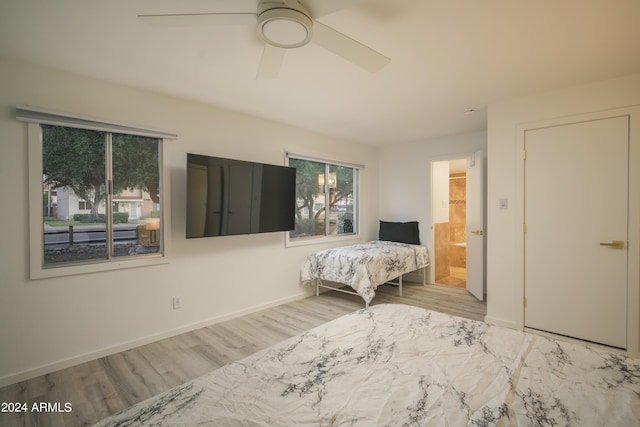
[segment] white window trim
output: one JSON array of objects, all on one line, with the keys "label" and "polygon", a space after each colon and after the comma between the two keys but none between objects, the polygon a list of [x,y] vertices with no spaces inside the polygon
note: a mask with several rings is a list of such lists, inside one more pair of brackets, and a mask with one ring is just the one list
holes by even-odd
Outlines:
[{"label": "white window trim", "polygon": [[360,240],[360,232],[356,233],[344,235],[330,236],[322,236],[300,237],[293,239],[289,238],[289,232],[286,232],[285,237],[285,247],[293,247],[311,245],[316,245],[328,243],[351,241],[355,241]]},{"label": "white window trim", "polygon": [[108,122],[96,119],[90,117],[58,112],[26,105],[16,106],[16,119],[23,122],[63,126],[107,132],[144,136],[161,139],[177,139],[177,134],[167,131],[140,127],[134,125],[115,122]]},{"label": "white window trim", "polygon": [[302,237],[290,238],[290,232],[285,232],[285,247],[294,247],[312,245],[317,245],[329,243],[355,241],[359,241],[361,236],[360,228],[360,193],[359,189],[361,178],[361,170],[365,168],[365,165],[331,160],[318,157],[289,152],[285,152],[285,165],[289,167],[289,158],[312,161],[337,166],[343,166],[352,168],[357,170],[357,180],[355,180],[353,192],[357,202],[355,209],[354,215],[356,219],[357,229],[355,233],[340,235],[329,235]]},{"label": "white window trim", "polygon": [[161,195],[163,202],[162,216],[163,232],[163,254],[155,254],[141,255],[132,259],[122,258],[114,258],[102,261],[96,261],[88,264],[65,265],[44,267],[44,243],[42,209],[42,128],[40,123],[27,122],[29,191],[30,277],[33,280],[91,273],[149,266],[169,263],[168,254],[171,244],[171,229],[170,216],[166,211],[171,202],[168,189],[169,183],[166,171],[161,174]]}]

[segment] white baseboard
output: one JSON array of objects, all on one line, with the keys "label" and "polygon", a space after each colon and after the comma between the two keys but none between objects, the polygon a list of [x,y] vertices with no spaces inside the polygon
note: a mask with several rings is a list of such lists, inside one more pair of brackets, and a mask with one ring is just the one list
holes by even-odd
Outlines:
[{"label": "white baseboard", "polygon": [[231,313],[213,317],[205,320],[189,324],[170,330],[160,333],[151,335],[116,345],[58,361],[9,375],[0,378],[0,387],[3,387],[77,365],[137,347],[185,333],[201,328],[283,304],[305,298],[311,295],[308,291],[284,298],[257,305]]},{"label": "white baseboard", "polygon": [[515,322],[497,318],[489,316],[485,316],[484,320],[485,322],[486,323],[494,325],[508,328],[518,330],[520,330]]}]

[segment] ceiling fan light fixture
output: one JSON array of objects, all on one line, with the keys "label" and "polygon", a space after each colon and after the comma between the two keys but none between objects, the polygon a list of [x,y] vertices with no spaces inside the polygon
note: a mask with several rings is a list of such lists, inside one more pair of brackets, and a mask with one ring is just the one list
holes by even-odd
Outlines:
[{"label": "ceiling fan light fixture", "polygon": [[299,11],[291,9],[279,8],[266,10],[258,16],[258,33],[264,41],[274,46],[282,48],[295,48],[305,45],[310,42],[313,34],[313,25],[310,17]]}]

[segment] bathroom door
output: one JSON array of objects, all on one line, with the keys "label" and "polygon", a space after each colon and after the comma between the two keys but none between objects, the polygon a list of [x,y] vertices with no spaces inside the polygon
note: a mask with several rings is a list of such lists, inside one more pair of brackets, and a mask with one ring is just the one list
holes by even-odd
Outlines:
[{"label": "bathroom door", "polygon": [[524,239],[525,326],[531,328],[626,349],[627,324],[627,253],[629,116],[620,116],[527,130],[525,134],[525,147],[526,157],[524,169],[525,188],[524,201],[525,232]]},{"label": "bathroom door", "polygon": [[478,150],[467,160],[466,183],[467,188],[466,195],[466,216],[467,280],[466,287],[469,292],[475,296],[478,300],[482,301],[484,293],[484,234],[483,219],[484,203],[483,152]]}]

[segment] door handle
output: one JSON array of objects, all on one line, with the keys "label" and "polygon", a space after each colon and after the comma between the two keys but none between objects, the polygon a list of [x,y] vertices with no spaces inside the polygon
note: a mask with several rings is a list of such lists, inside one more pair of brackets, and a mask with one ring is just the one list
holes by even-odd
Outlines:
[{"label": "door handle", "polygon": [[614,240],[610,243],[600,243],[600,246],[606,246],[617,249],[623,249],[625,246],[625,242],[623,241],[618,240]]},{"label": "door handle", "polygon": [[471,231],[471,233],[477,235],[482,236],[484,234],[483,230],[474,230],[476,231]]}]

